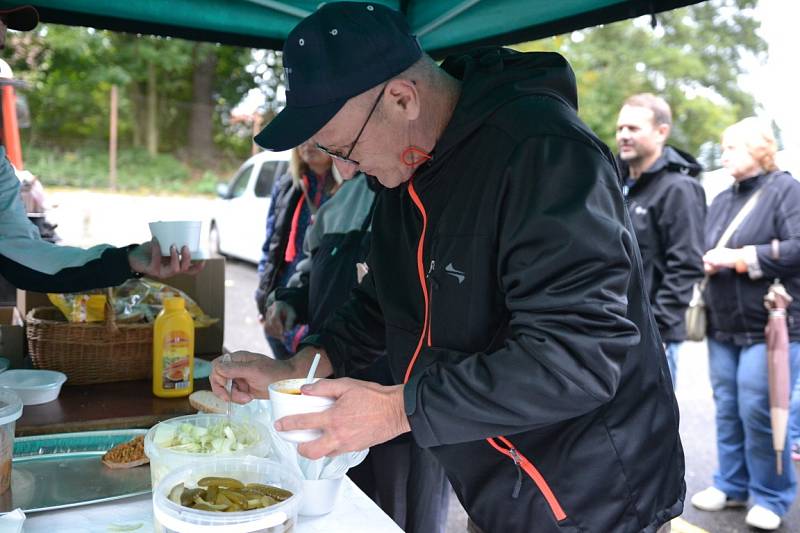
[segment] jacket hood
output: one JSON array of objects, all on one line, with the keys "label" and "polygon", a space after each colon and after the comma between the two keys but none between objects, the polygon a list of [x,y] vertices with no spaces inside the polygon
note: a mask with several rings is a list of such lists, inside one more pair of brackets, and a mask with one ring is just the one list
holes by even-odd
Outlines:
[{"label": "jacket hood", "polygon": [[575,76],[566,59],[557,53],[545,52],[533,52],[523,53],[500,47],[483,47],[462,55],[448,57],[441,66],[444,70],[462,82],[460,97],[451,119],[433,151],[434,157],[441,157],[450,149],[486,122],[487,117],[504,105],[518,98],[534,94],[551,96],[560,100],[577,111],[578,103]]},{"label": "jacket hood", "polygon": [[669,171],[684,173],[696,178],[702,171],[702,167],[698,161],[691,155],[677,148],[667,145],[664,149],[661,156],[652,166],[647,172],[650,173],[656,173],[665,168]]},{"label": "jacket hood", "polygon": [[[695,177],[699,176],[703,169],[699,162],[690,154],[672,146],[666,145],[663,150],[661,155],[641,176],[637,181],[639,183],[644,183],[654,176],[659,174],[663,171],[680,173]],[[617,154],[617,161],[623,181],[629,176],[629,168],[628,163],[624,161]]]}]

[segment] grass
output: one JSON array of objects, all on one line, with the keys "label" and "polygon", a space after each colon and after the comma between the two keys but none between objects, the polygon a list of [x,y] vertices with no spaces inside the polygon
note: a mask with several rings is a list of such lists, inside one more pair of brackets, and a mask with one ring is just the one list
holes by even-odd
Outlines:
[{"label": "grass", "polygon": [[[206,168],[193,168],[170,154],[162,154],[152,157],[143,149],[125,149],[118,152],[117,175],[117,191],[147,194],[215,195],[216,183],[228,180],[233,171],[218,174]],[[28,147],[24,149],[25,166],[48,187],[65,187],[87,189],[109,189],[109,158],[106,149],[83,147],[73,150],[44,149]]]}]

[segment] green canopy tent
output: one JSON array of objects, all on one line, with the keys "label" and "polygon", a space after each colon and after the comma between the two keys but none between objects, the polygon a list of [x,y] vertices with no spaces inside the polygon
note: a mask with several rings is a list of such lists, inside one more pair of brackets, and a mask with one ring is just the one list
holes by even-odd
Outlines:
[{"label": "green canopy tent", "polygon": [[[0,0],[0,7],[5,8],[30,2],[38,9],[42,21],[67,25],[92,27],[116,31],[157,35],[259,48],[280,49],[287,34],[299,21],[321,4],[320,0],[35,0],[28,2]],[[435,57],[481,44],[509,44],[567,32],[577,29],[672,9],[702,1],[698,0],[379,0],[379,2],[404,12],[425,49]]]}]

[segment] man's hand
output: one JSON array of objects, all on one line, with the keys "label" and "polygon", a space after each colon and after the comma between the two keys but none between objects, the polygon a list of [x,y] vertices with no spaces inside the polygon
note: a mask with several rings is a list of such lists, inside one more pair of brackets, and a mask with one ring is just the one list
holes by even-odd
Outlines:
[{"label": "man's hand", "polygon": [[382,386],[374,383],[346,378],[331,380],[322,380],[302,388],[303,394],[336,398],[336,403],[326,411],[285,417],[275,422],[275,426],[278,431],[286,431],[300,429],[321,429],[324,435],[316,440],[298,445],[298,453],[310,459],[317,459],[326,456],[333,456],[349,452],[362,450],[389,440],[411,429],[405,413],[403,397],[403,385],[391,386]]},{"label": "man's hand", "polygon": [[268,387],[271,383],[285,379],[305,377],[317,352],[321,353],[322,357],[316,372],[316,376],[326,376],[331,374],[333,370],[325,352],[321,349],[310,347],[302,350],[289,360],[276,360],[262,354],[240,351],[231,354],[231,360],[227,362],[222,362],[222,356],[216,358],[213,363],[210,379],[212,390],[217,396],[227,401],[228,397],[225,387],[227,379],[233,379],[231,393],[232,401],[243,404],[257,398],[264,399],[268,398]]},{"label": "man's hand", "polygon": [[129,264],[132,271],[141,273],[149,277],[162,278],[167,278],[179,273],[197,274],[204,267],[204,261],[191,263],[191,253],[185,245],[181,250],[180,255],[175,247],[171,247],[170,257],[162,257],[158,241],[154,237],[150,242],[144,243],[131,250],[128,255]]},{"label": "man's hand", "polygon": [[263,324],[264,330],[270,337],[281,338],[285,332],[291,330],[296,321],[296,313],[293,307],[285,302],[279,300],[272,303],[268,308],[265,313]]}]

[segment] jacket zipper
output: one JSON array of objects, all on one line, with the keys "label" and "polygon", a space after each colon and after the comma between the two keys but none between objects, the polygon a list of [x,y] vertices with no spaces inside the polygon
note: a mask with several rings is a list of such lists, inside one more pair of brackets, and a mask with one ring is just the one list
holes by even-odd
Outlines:
[{"label": "jacket zipper", "polygon": [[[419,280],[423,295],[425,310],[423,328],[414,353],[406,371],[404,383],[408,382],[417,359],[427,336],[427,345],[431,347],[431,339],[430,294],[428,281],[435,268],[435,260],[431,260],[427,273],[424,267],[424,244],[427,227],[427,213],[413,185],[413,181],[409,181],[408,189],[411,199],[421,214],[423,221],[423,226],[417,248],[417,267]],[[547,483],[533,464],[515,448],[513,444],[503,436],[486,439],[489,444],[501,453],[511,458],[517,467],[518,471],[517,481],[512,492],[512,497],[517,498],[521,489],[523,471],[532,479],[544,497],[555,517],[560,522],[568,517]],[[498,439],[504,446],[498,444]]]},{"label": "jacket zipper", "polygon": [[[407,368],[404,379],[404,383],[407,383],[411,375],[413,367],[420,353],[425,341],[426,334],[429,329],[429,294],[426,279],[426,275],[423,262],[424,260],[424,243],[427,226],[427,214],[423,205],[413,185],[413,180],[409,182],[408,189],[410,197],[422,216],[423,225],[417,249],[417,266],[419,281],[422,289],[425,311],[422,330],[415,351]],[[428,342],[430,346],[430,337],[428,337]],[[430,268],[434,267],[433,261]]]},{"label": "jacket zipper", "polygon": [[489,444],[498,451],[512,459],[517,467],[517,479],[512,494],[512,498],[517,498],[521,488],[523,471],[532,479],[543,496],[558,522],[560,522],[567,518],[566,514],[544,478],[538,470],[525,456],[521,454],[509,440],[501,435],[497,437],[486,439]]}]

